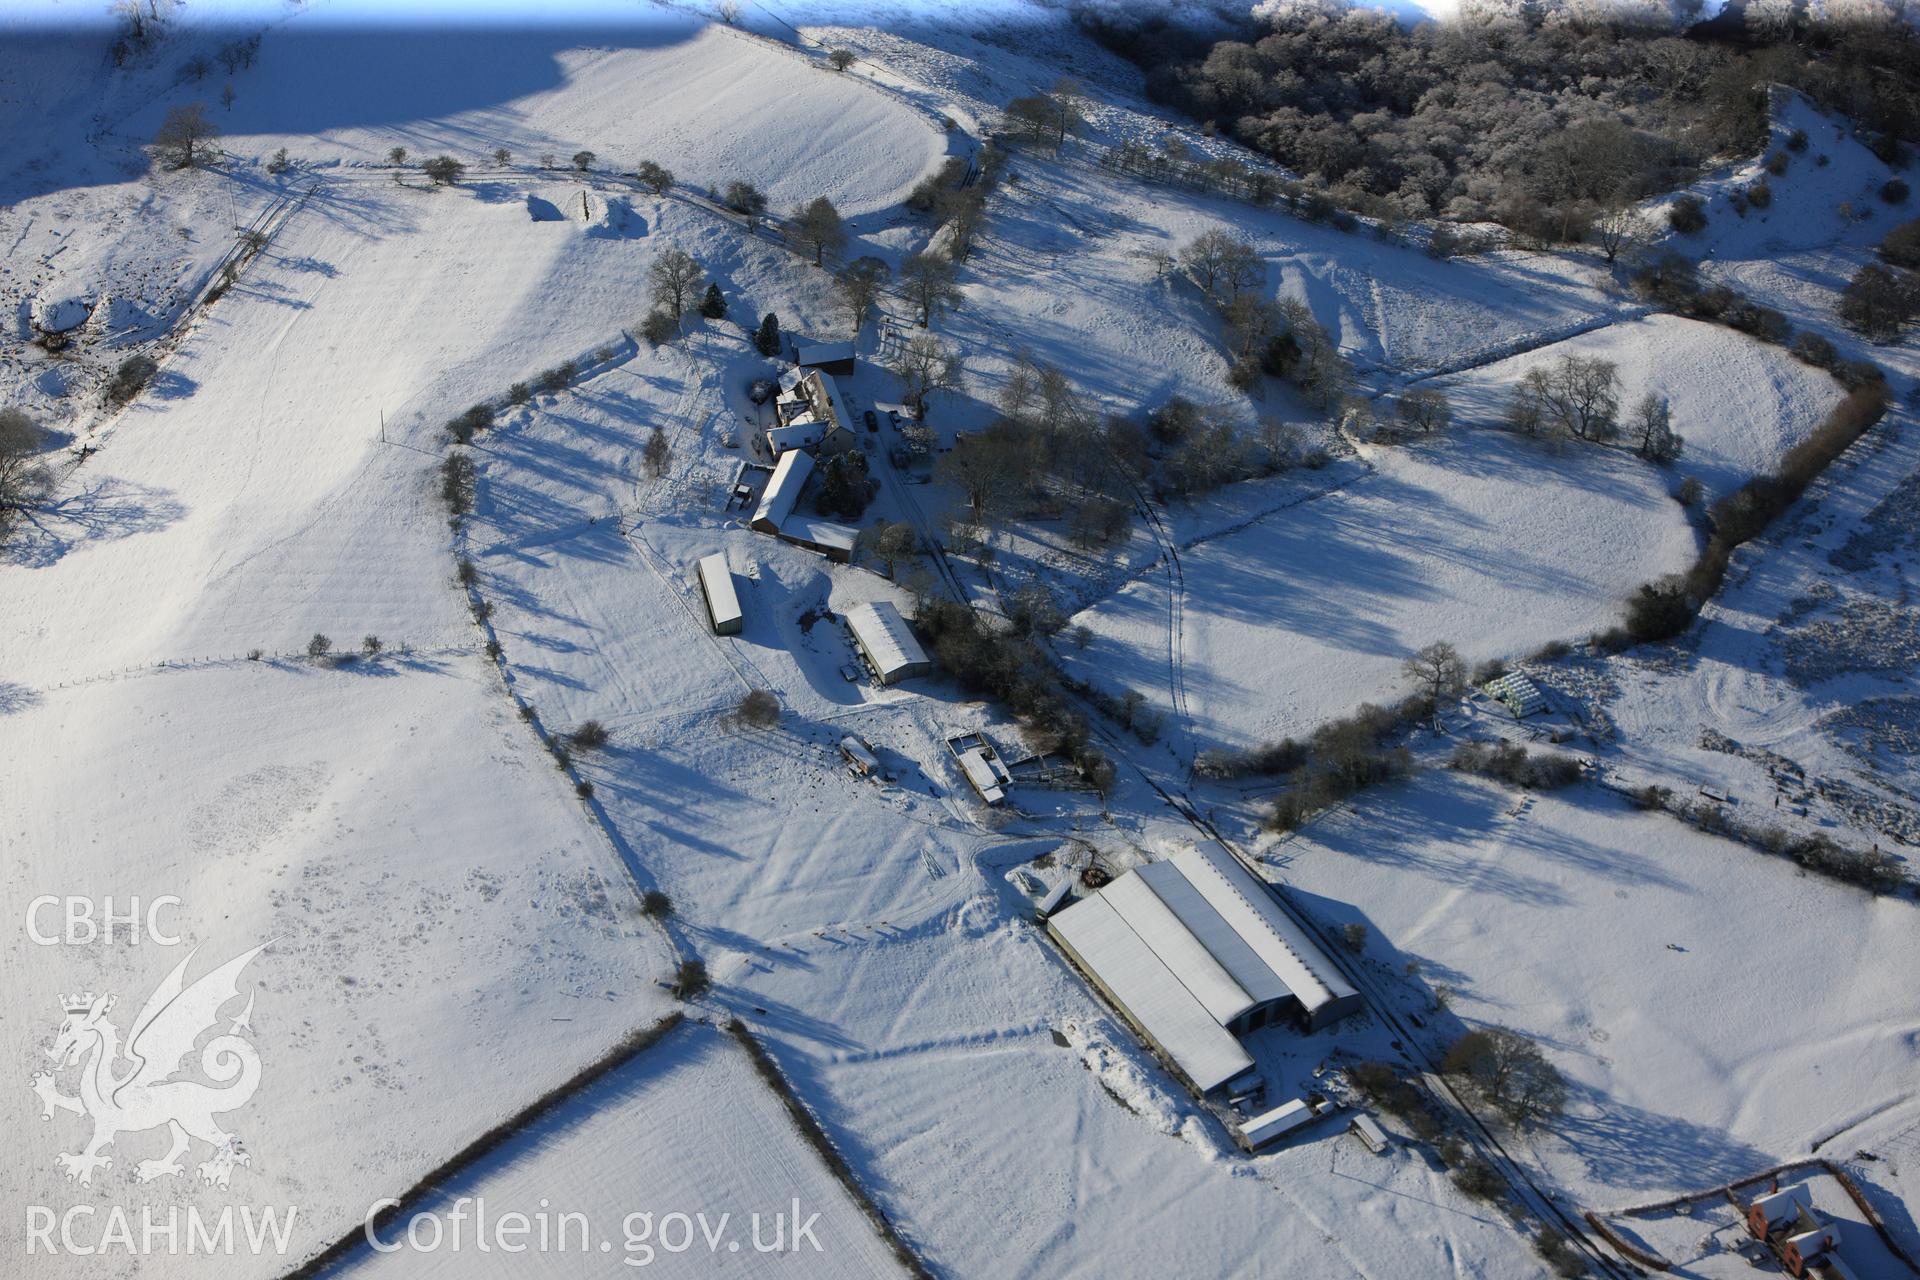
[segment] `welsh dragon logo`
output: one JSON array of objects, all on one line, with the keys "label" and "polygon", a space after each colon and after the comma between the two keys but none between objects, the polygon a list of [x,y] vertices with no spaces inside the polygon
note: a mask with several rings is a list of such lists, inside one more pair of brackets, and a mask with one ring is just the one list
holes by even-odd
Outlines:
[{"label": "welsh dragon logo", "polygon": [[[80,1064],[78,1096],[61,1094],[51,1072],[36,1072],[31,1085],[43,1104],[43,1118],[51,1120],[57,1110],[91,1117],[95,1130],[83,1151],[59,1154],[57,1164],[70,1180],[89,1185],[96,1170],[112,1167],[112,1157],[101,1154],[119,1135],[166,1126],[172,1142],[164,1157],[139,1161],[133,1172],[141,1182],[185,1174],[181,1161],[195,1138],[211,1147],[210,1158],[196,1166],[202,1182],[227,1188],[234,1167],[251,1163],[239,1139],[216,1122],[214,1116],[244,1107],[258,1088],[262,1069],[255,1048],[239,1034],[249,1029],[254,993],[224,1031],[207,1041],[199,1056],[201,1072],[224,1088],[175,1077],[203,1034],[217,1029],[222,1008],[240,995],[238,976],[270,942],[252,949],[185,986],[184,980],[192,952],[155,989],[132,1024],[123,1048],[118,1027],[108,1018],[115,998],[91,993],[62,996],[64,1020],[50,1054],[60,1072]],[[117,1072],[121,1060],[131,1065]]]}]

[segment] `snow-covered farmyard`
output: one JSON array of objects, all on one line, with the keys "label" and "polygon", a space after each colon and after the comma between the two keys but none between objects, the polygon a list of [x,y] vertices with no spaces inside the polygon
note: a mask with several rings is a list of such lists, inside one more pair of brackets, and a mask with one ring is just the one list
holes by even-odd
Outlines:
[{"label": "snow-covered farmyard", "polygon": [[[3,20],[0,303],[11,318],[0,391],[44,428],[52,483],[0,544],[2,1055],[15,1072],[0,1228],[7,1275],[625,1274],[636,1255],[680,1273],[765,1262],[752,1215],[780,1218],[796,1274],[1536,1276],[1550,1262],[1623,1277],[1642,1248],[1703,1276],[1737,1275],[1736,1227],[1669,1203],[1812,1158],[1821,1206],[1856,1235],[1863,1278],[1920,1256],[1920,1018],[1910,885],[1877,893],[1823,873],[1811,836],[1876,855],[1919,838],[1913,696],[1913,338],[1873,346],[1836,324],[1832,301],[1880,237],[1827,207],[1902,175],[1804,97],[1774,94],[1773,139],[1812,138],[1767,209],[1731,213],[1767,160],[1733,160],[1700,179],[1709,233],[1669,236],[1652,201],[1636,234],[1886,373],[1892,410],[1755,542],[1677,642],[1591,646],[1639,585],[1688,569],[1723,499],[1812,439],[1847,388],[1781,343],[1661,309],[1590,248],[1435,252],[1428,227],[1340,221],[1298,199],[1259,203],[1126,168],[1130,145],[1286,178],[1271,163],[1150,103],[1142,76],[1052,5],[635,7],[573,0],[532,21],[511,4],[403,18],[369,1],[173,6],[154,47],[127,52],[78,0]],[[1236,1030],[1262,1087],[1197,1095],[1101,974],[1080,969],[1038,916],[1199,843],[1239,858],[1365,1007],[1311,1034],[1288,1018]],[[968,494],[967,450],[1064,385],[1053,424],[1101,442],[1045,486],[1005,470],[993,501]],[[1575,362],[1610,366],[1619,441],[1513,427],[1515,387]],[[1395,709],[1371,731],[1392,775],[1283,823],[1272,803],[1347,748],[1315,735],[1367,702]],[[1407,711],[1409,654],[1435,643],[1535,680],[1549,709],[1522,721],[1472,687]],[[1565,1085],[1557,1105],[1521,1116],[1449,1052],[1493,1027],[1524,1037]],[[808,490],[776,532],[752,527],[782,422],[803,414],[822,434]],[[883,683],[845,623],[869,601],[913,617],[933,671]],[[588,1247],[475,1254],[443,1246],[447,1231],[552,1212],[582,1218]],[[1227,482],[1182,488],[1184,436],[1149,425],[1177,397],[1251,460]],[[1448,766],[1462,742],[1565,755],[1578,779],[1548,794]],[[1303,375],[1244,377],[1262,323],[1338,354],[1348,382],[1323,398]],[[200,1252],[141,1234],[156,1213],[270,1215],[266,1236]],[[1241,293],[1289,305],[1282,321],[1232,310],[1184,255],[1211,232],[1244,244]],[[1007,141],[1007,102],[1079,78],[1063,147]],[[826,406],[768,390],[811,344],[852,341]],[[201,164],[150,164],[148,141],[194,102],[218,132]],[[1136,444],[1110,536],[1077,525],[1082,489]],[[1241,983],[1232,939],[1203,931],[1166,971]],[[901,372],[931,336],[960,366],[927,391],[924,433]],[[1019,642],[1024,679],[999,683],[955,613]],[[1677,460],[1644,457],[1631,423],[1650,396],[1685,442]],[[721,555],[744,621],[716,635],[698,565]],[[1247,1152],[1242,1127],[1297,1100],[1301,1128]],[[857,322],[844,266],[866,259],[883,285]],[[1433,390],[1451,407],[1444,427],[1397,415]]]}]

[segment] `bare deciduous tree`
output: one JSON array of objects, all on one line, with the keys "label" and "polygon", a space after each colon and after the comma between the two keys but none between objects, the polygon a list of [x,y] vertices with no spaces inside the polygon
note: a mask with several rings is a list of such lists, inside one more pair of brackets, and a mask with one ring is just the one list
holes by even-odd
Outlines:
[{"label": "bare deciduous tree", "polygon": [[758,220],[765,214],[768,204],[766,196],[752,183],[743,181],[732,181],[727,184],[722,201],[727,207],[742,216],[750,233],[756,228]]},{"label": "bare deciduous tree", "polygon": [[1425,433],[1446,429],[1451,424],[1452,414],[1450,401],[1445,392],[1437,388],[1423,387],[1408,392],[1399,397],[1395,406],[1397,418],[1410,429]]},{"label": "bare deciduous tree", "polygon": [[1434,642],[1403,661],[1403,671],[1418,685],[1422,697],[1431,704],[1434,723],[1438,728],[1442,705],[1448,698],[1458,695],[1465,685],[1467,672],[1465,662],[1452,645],[1445,642]]},{"label": "bare deciduous tree", "polygon": [[657,480],[665,474],[671,458],[671,448],[661,426],[655,425],[643,449],[643,465],[648,477]]},{"label": "bare deciduous tree", "polygon": [[883,260],[870,256],[863,256],[845,265],[835,274],[835,290],[849,310],[855,332],[860,330],[873,313],[884,287],[891,281],[891,270]]},{"label": "bare deciduous tree", "polygon": [[930,334],[919,334],[899,349],[892,358],[891,369],[903,382],[903,399],[913,410],[916,417],[925,417],[928,397],[935,391],[954,388],[961,384],[961,362],[958,356],[950,352],[938,338]]},{"label": "bare deciduous tree", "polygon": [[901,266],[901,290],[919,313],[918,325],[926,328],[942,313],[959,305],[963,296],[955,283],[954,265],[948,260],[933,254],[922,252],[908,257]]},{"label": "bare deciduous tree", "polygon": [[151,143],[155,155],[170,168],[177,169],[192,167],[219,136],[219,131],[205,116],[203,105],[197,102],[182,105],[169,110]]},{"label": "bare deciduous tree", "polygon": [[1643,397],[1634,410],[1633,429],[1639,441],[1639,451],[1644,458],[1664,464],[1677,460],[1683,452],[1683,439],[1672,430],[1670,405],[1665,398],[1650,392]]},{"label": "bare deciduous tree", "polygon": [[24,410],[11,407],[0,411],[0,535],[4,535],[8,526],[17,515],[30,510],[44,501],[51,489],[52,473],[41,457],[45,444],[45,435]]},{"label": "bare deciduous tree", "polygon": [[1224,230],[1214,229],[1200,234],[1181,248],[1179,258],[1182,267],[1209,297],[1224,304],[1264,278],[1264,264],[1251,243]]},{"label": "bare deciduous tree", "polygon": [[650,297],[654,305],[670,313],[677,322],[681,318],[703,276],[701,265],[688,253],[676,247],[667,249],[656,258],[649,268]]},{"label": "bare deciduous tree", "polygon": [[839,214],[830,200],[823,195],[797,208],[793,216],[796,238],[815,250],[815,266],[821,266],[827,253],[831,252],[837,255],[847,242],[848,237]]},{"label": "bare deciduous tree", "polygon": [[1509,1121],[1524,1128],[1563,1110],[1567,1096],[1567,1083],[1535,1043],[1518,1033],[1499,1026],[1469,1031],[1451,1047],[1442,1062],[1442,1071],[1466,1083],[1503,1113]]}]

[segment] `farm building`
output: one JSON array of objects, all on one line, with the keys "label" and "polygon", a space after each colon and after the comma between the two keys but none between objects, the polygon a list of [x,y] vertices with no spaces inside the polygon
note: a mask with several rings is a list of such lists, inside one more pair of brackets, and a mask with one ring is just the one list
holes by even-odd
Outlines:
[{"label": "farm building", "polygon": [[1313,939],[1285,912],[1268,888],[1223,848],[1189,848],[1132,871],[1052,916],[1047,927],[1068,955],[1171,1067],[1202,1095],[1249,1080],[1254,1064],[1236,1038],[1286,1016],[1315,1031],[1359,1010],[1362,999]]},{"label": "farm building", "polygon": [[766,487],[750,524],[754,530],[771,534],[779,534],[782,525],[791,514],[801,491],[813,468],[813,460],[807,453],[796,450],[783,455]]},{"label": "farm building", "polygon": [[1315,1118],[1315,1114],[1305,1101],[1294,1099],[1246,1121],[1235,1132],[1236,1141],[1246,1150],[1254,1151],[1303,1126]]},{"label": "farm building", "polygon": [[846,611],[845,618],[854,643],[870,665],[881,684],[892,684],[901,680],[930,673],[931,663],[895,605],[885,601],[856,604]]},{"label": "farm building", "polygon": [[740,634],[743,624],[743,615],[725,554],[715,553],[702,558],[698,563],[698,574],[711,625],[716,635]]},{"label": "farm building", "polygon": [[855,368],[855,351],[853,342],[809,344],[799,347],[797,353],[797,364],[802,367],[819,369],[831,374],[852,374]]},{"label": "farm building", "polygon": [[1547,707],[1545,696],[1534,682],[1524,674],[1512,673],[1489,682],[1484,689],[1492,697],[1506,705],[1517,719],[1545,711]]},{"label": "farm building", "polygon": [[1012,775],[983,733],[967,732],[947,737],[947,744],[968,783],[987,805],[998,805],[1005,801],[1007,788],[1012,784]]},{"label": "farm building", "polygon": [[1814,1206],[1811,1188],[1802,1183],[1758,1197],[1747,1206],[1746,1224],[1750,1234],[1771,1248],[1788,1274],[1795,1277],[1818,1276],[1848,1276],[1852,1273],[1840,1256],[1841,1236],[1839,1226]]},{"label": "farm building", "polygon": [[790,518],[783,522],[777,536],[783,540],[819,553],[834,563],[850,563],[855,547],[857,532],[854,528],[828,521],[804,518]]}]

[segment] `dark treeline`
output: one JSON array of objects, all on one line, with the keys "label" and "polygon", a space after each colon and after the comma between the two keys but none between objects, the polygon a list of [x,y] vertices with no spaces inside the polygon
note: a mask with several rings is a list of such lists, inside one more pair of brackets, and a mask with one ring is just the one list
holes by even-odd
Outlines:
[{"label": "dark treeline", "polygon": [[1738,28],[1698,27],[1685,35],[1533,16],[1404,27],[1379,11],[1296,11],[1276,15],[1263,26],[1211,43],[1158,18],[1128,26],[1087,13],[1080,18],[1090,35],[1144,67],[1152,95],[1293,169],[1342,205],[1381,217],[1495,220],[1546,240],[1577,240],[1609,208],[1682,183],[1718,154],[1754,154],[1765,143],[1768,84],[1789,84],[1856,121],[1885,159],[1920,137],[1920,39],[1905,25],[1794,28],[1763,38]]}]

